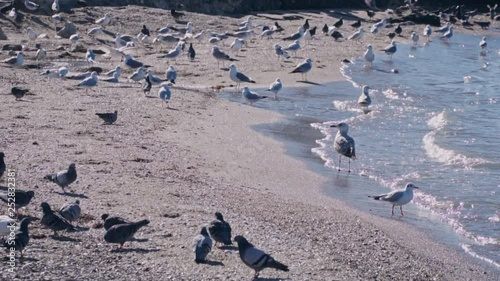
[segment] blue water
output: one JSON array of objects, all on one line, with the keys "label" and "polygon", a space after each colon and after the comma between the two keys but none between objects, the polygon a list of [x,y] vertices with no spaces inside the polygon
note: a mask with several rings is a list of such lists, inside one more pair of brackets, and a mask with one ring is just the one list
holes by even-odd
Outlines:
[{"label": "blue water", "polygon": [[[416,47],[399,44],[397,52],[390,62],[384,54],[377,53],[373,68],[365,68],[363,58],[355,58],[353,64],[345,64],[341,70],[350,83],[336,83],[320,86],[313,86],[283,91],[279,100],[258,101],[254,106],[271,110],[276,110],[288,116],[313,119],[311,126],[321,132],[323,137],[316,140],[316,144],[311,151],[322,158],[328,170],[336,172],[338,157],[332,146],[336,131],[329,126],[334,123],[345,122],[349,124],[349,134],[355,139],[357,160],[351,163],[352,177],[360,176],[387,191],[401,188],[410,181],[421,187],[415,196],[414,203],[421,212],[411,215],[420,217],[421,226],[430,219],[437,220],[452,231],[457,238],[453,239],[465,252],[500,269],[500,105],[498,101],[500,97],[500,37],[489,37],[487,51],[480,53],[478,44],[482,37],[456,34],[448,44],[436,39],[427,44]],[[371,112],[365,115],[356,103],[361,92],[360,85],[370,85],[372,99]],[[240,94],[229,94],[228,99],[243,102]],[[369,200],[356,197],[339,196],[346,200]],[[345,157],[341,167],[346,169],[347,162]],[[443,236],[449,236],[444,229]]]}]

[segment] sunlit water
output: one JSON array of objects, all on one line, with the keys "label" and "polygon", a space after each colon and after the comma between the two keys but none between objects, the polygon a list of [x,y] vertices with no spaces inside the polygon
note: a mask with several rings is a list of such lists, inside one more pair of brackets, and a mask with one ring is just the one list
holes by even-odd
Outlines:
[{"label": "sunlit water", "polygon": [[[373,69],[366,68],[363,58],[354,58],[354,63],[344,65],[342,71],[351,84],[341,83],[284,90],[278,100],[263,100],[254,104],[258,107],[279,111],[289,116],[314,118],[321,121],[310,124],[324,135],[311,150],[325,161],[325,166],[333,171],[337,169],[338,157],[332,146],[336,131],[329,125],[344,121],[350,125],[349,133],[355,140],[358,159],[352,163],[352,176],[363,176],[388,191],[401,188],[410,181],[421,187],[413,203],[450,227],[462,239],[458,239],[461,248],[471,255],[500,269],[500,104],[500,38],[489,37],[487,50],[481,54],[478,44],[482,37],[455,34],[449,44],[436,39],[425,45],[421,41],[417,48],[399,43],[397,52],[390,62],[384,54],[377,51]],[[369,85],[372,89],[370,93],[372,99],[371,112],[365,115],[356,103],[361,92],[360,85]],[[229,99],[243,102],[240,94],[225,94]],[[347,161],[344,157],[341,168],[347,168]]]}]

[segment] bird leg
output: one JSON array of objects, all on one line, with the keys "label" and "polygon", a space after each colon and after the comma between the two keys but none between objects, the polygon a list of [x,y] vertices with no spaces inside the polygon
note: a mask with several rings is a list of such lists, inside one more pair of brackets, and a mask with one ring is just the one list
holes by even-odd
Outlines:
[{"label": "bird leg", "polygon": [[338,167],[338,171],[341,171],[340,167],[341,161],[341,157],[339,154],[339,162]]},{"label": "bird leg", "polygon": [[350,157],[348,160],[349,165],[348,163],[348,173],[350,173],[351,172],[350,167]]},{"label": "bird leg", "polygon": [[394,214],[394,209],[395,205],[393,205],[392,208],[392,215],[391,216],[395,215]]},{"label": "bird leg", "polygon": [[404,216],[402,208],[402,204],[400,207],[400,209],[401,215]]},{"label": "bird leg", "polygon": [[258,278],[259,275],[259,271],[255,270],[254,279],[257,278]]}]

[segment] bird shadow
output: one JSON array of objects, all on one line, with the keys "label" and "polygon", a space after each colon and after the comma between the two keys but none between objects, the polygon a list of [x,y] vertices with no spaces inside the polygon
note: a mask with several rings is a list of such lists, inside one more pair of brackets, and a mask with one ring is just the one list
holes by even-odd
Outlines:
[{"label": "bird shadow", "polygon": [[157,249],[153,249],[135,248],[123,248],[121,249],[114,249],[109,252],[114,253],[128,253],[133,252],[140,253],[144,253],[157,252],[161,250]]},{"label": "bird shadow", "polygon": [[288,278],[287,279],[279,278],[255,278],[251,280],[256,281],[275,281],[288,280],[292,280]]},{"label": "bird shadow", "polygon": [[224,263],[223,263],[219,261],[217,261],[205,260],[204,262],[200,262],[200,264],[204,264],[212,266],[224,266]]},{"label": "bird shadow", "polygon": [[83,194],[74,193],[70,193],[66,192],[67,193],[59,192],[54,192],[57,194],[61,195],[75,198],[79,198],[88,199],[89,197]]},{"label": "bird shadow", "polygon": [[221,68],[220,69],[220,70],[229,71],[229,68],[225,67]]},{"label": "bird shadow", "polygon": [[147,238],[138,238],[140,239],[133,237],[135,238],[130,239],[130,241],[140,242],[140,243],[149,241],[149,239]]},{"label": "bird shadow", "polygon": [[168,110],[177,111],[179,111],[179,109],[175,108],[168,106],[170,107],[167,107]]},{"label": "bird shadow", "polygon": [[189,22],[185,20],[175,20],[176,23],[181,24],[186,24]]},{"label": "bird shadow", "polygon": [[238,251],[238,247],[231,245],[226,245],[218,247],[218,249],[225,250]]},{"label": "bird shadow", "polygon": [[54,240],[62,242],[81,242],[81,240],[79,239],[77,239],[65,236],[57,236],[52,235],[48,236],[50,237]]},{"label": "bird shadow", "polygon": [[302,81],[298,81],[296,82],[307,84],[319,86],[321,86],[323,85],[315,82],[307,81],[300,80]]}]

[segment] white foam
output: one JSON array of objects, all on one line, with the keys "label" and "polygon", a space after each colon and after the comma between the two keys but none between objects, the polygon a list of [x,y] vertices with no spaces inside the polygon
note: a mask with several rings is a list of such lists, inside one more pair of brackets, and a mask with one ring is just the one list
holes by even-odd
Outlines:
[{"label": "white foam", "polygon": [[445,111],[443,111],[430,119],[427,123],[430,128],[432,129],[439,130],[443,128],[448,122],[445,116]]},{"label": "white foam", "polygon": [[471,250],[470,245],[464,244],[460,244],[460,245],[464,251],[473,257],[484,261],[498,268],[500,268],[500,264],[496,262],[491,259],[481,256],[473,251]]}]

